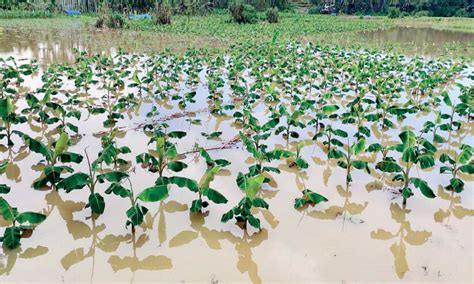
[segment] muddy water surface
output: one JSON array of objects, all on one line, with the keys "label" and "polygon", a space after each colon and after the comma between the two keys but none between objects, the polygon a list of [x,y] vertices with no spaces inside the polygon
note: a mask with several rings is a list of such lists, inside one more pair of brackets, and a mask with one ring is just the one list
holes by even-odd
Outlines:
[{"label": "muddy water surface", "polygon": [[[122,131],[118,139],[118,146],[128,145],[132,151],[125,158],[133,162],[130,171],[135,193],[154,184],[157,175],[146,171],[134,163],[134,156],[147,151],[148,138],[138,126],[145,122],[166,121],[173,130],[187,131],[187,137],[177,141],[178,153],[192,152],[182,158],[190,166],[178,175],[199,179],[206,169],[206,164],[193,153],[195,143],[209,149],[224,148],[210,151],[211,156],[229,160],[233,163],[211,184],[230,200],[226,205],[211,204],[207,215],[189,214],[189,206],[196,195],[184,189],[173,188],[169,198],[162,202],[147,204],[150,211],[143,226],[133,235],[124,227],[129,201],[106,194],[106,212],[97,219],[90,218],[90,210],[83,208],[88,195],[86,189],[69,193],[33,190],[30,185],[40,174],[38,168],[39,156],[21,147],[21,139],[10,149],[1,144],[0,160],[8,159],[12,162],[4,175],[0,176],[1,182],[11,185],[12,191],[6,198],[18,208],[44,212],[49,218],[34,231],[32,238],[22,239],[21,249],[10,251],[4,250],[0,257],[0,282],[84,282],[99,283],[120,281],[134,283],[149,282],[251,282],[255,283],[268,282],[426,282],[473,283],[473,176],[465,176],[466,191],[453,195],[441,189],[449,180],[449,175],[439,175],[439,167],[430,171],[416,170],[418,176],[425,177],[438,196],[430,201],[417,192],[403,209],[399,197],[379,173],[353,172],[353,183],[347,188],[345,184],[345,171],[328,161],[323,144],[310,140],[314,134],[310,128],[299,131],[301,139],[306,142],[302,155],[310,164],[307,170],[291,169],[284,160],[271,163],[281,170],[281,174],[271,174],[274,179],[262,194],[270,205],[270,210],[259,210],[263,231],[257,232],[251,228],[246,234],[232,222],[221,224],[220,217],[243,197],[235,182],[237,172],[246,170],[253,160],[240,143],[225,148],[226,142],[234,139],[239,129],[231,116],[216,116],[206,110],[207,87],[203,84],[196,89],[196,102],[187,108],[191,115],[183,117],[176,102],[149,94],[141,94],[137,106],[123,113],[125,117],[118,125]],[[43,54],[38,45],[43,40],[25,40],[23,49],[14,44],[8,50],[2,37],[1,56],[13,55],[55,61],[72,61],[71,48],[77,45],[76,37],[69,37],[70,41],[51,38]],[[82,154],[87,147],[90,156],[95,156],[100,146],[100,133],[108,130],[102,126],[104,115],[88,116],[85,111],[79,125],[81,140],[68,150]],[[395,123],[395,129],[383,133],[374,125],[369,125],[373,131],[373,140],[397,141],[400,127],[409,125],[417,129],[433,114],[423,113]],[[293,201],[305,187],[327,196],[329,202],[299,211],[293,209]],[[443,147],[459,147],[460,143],[473,144],[473,122],[464,124],[460,131],[452,135]],[[31,136],[46,140],[52,128],[43,128],[34,121],[19,128]],[[294,150],[296,139],[286,140],[274,134],[267,144]],[[264,122],[269,113],[263,103],[254,106],[255,116]],[[222,131],[221,139],[209,140],[200,134],[209,132]],[[33,90],[41,83],[35,75],[24,84]],[[145,117],[153,106],[159,106],[159,113],[150,118]],[[97,99],[106,91],[95,87],[91,94]],[[74,91],[74,85],[70,82],[61,88],[61,92]],[[225,102],[230,102],[228,84],[222,90]],[[20,34],[8,34],[8,38],[20,42]],[[189,118],[200,119],[201,125],[190,124]],[[366,155],[364,160],[375,161],[376,155]],[[121,92],[138,94],[137,89],[126,89]],[[83,163],[76,170],[87,171],[87,166]],[[63,45],[54,47],[57,40]],[[341,99],[340,106],[348,103]],[[452,92],[460,91],[453,87]]]}]

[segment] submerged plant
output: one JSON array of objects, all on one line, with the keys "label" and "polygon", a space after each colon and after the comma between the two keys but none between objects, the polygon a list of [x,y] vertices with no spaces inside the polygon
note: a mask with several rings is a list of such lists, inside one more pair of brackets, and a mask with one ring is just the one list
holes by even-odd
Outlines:
[{"label": "submerged plant", "polygon": [[32,232],[35,227],[46,219],[46,216],[40,213],[26,211],[28,212],[18,212],[17,208],[13,207],[2,197],[0,197],[0,214],[7,223],[8,221],[9,226],[5,228],[4,233],[0,240],[3,244],[3,246],[11,250],[16,248],[20,246],[21,237],[25,237]]},{"label": "submerged plant", "polygon": [[63,165],[58,165],[58,163],[68,164],[69,163],[81,163],[83,156],[78,154],[67,151],[69,140],[68,135],[64,132],[62,132],[57,141],[55,141],[51,147],[48,147],[40,141],[32,138],[25,134],[21,135],[26,144],[31,151],[42,155],[45,160],[41,162],[44,166],[42,176],[33,183],[33,189],[42,189],[49,186],[53,189],[57,189],[57,185],[62,179],[61,175],[65,172],[71,173],[75,171],[71,167]]},{"label": "submerged plant", "polygon": [[370,170],[366,161],[358,160],[356,157],[365,151],[365,146],[366,142],[365,139],[361,139],[356,142],[351,144],[348,142],[343,148],[339,149],[331,149],[328,154],[328,158],[338,160],[337,162],[338,166],[346,170],[346,184],[349,185],[352,181],[352,177],[351,172],[353,167],[360,170],[366,170],[370,175]]},{"label": "submerged plant", "polygon": [[0,140],[6,137],[7,139],[7,145],[10,147],[14,145],[12,138],[12,134],[18,134],[20,137],[23,133],[12,129],[12,126],[15,125],[24,123],[27,121],[26,117],[20,115],[15,113],[15,103],[14,99],[10,96],[6,96],[6,99],[0,99],[0,117],[2,122],[5,126],[0,126]]},{"label": "submerged plant", "polygon": [[255,228],[261,230],[261,226],[260,219],[254,216],[251,212],[252,208],[261,208],[268,209],[269,206],[267,202],[257,196],[264,182],[265,178],[263,175],[258,175],[250,177],[245,176],[240,172],[236,180],[240,189],[244,192],[245,196],[241,199],[239,203],[226,213],[222,217],[220,221],[225,223],[234,218],[235,217],[236,221],[243,229],[247,229],[247,224],[249,224]]},{"label": "submerged plant", "polygon": [[411,176],[410,172],[414,166],[420,166],[423,170],[434,166],[435,162],[433,155],[437,150],[430,142],[423,138],[417,137],[412,130],[406,129],[399,135],[401,143],[390,148],[402,153],[401,161],[402,161],[404,168],[396,162],[395,158],[388,157],[383,161],[379,162],[375,167],[383,172],[391,173],[395,173],[392,179],[394,181],[399,181],[403,183],[403,187],[399,190],[403,198],[403,204],[406,204],[408,198],[414,195],[414,194],[410,186],[412,185],[420,190],[425,197],[432,198],[436,196],[425,180]]},{"label": "submerged plant", "polygon": [[458,193],[462,192],[464,189],[464,183],[462,179],[458,177],[459,173],[471,174],[470,175],[474,174],[474,161],[471,160],[473,150],[471,146],[464,144],[461,147],[461,152],[458,154],[450,155],[446,153],[441,154],[440,159],[440,163],[446,164],[440,168],[440,174],[447,173],[451,174],[451,178],[448,185],[445,188],[446,190]]}]

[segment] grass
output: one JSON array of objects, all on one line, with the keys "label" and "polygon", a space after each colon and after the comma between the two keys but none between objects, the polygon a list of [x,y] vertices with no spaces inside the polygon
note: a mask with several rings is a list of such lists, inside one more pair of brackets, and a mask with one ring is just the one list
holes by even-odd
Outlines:
[{"label": "grass", "polygon": [[6,10],[0,9],[0,19],[7,19],[28,18],[50,18],[54,16],[55,15],[48,11],[38,10]]},{"label": "grass", "polygon": [[435,17],[409,17],[407,18],[396,19],[392,21],[398,26],[411,27],[423,27],[444,30],[456,31],[461,32],[474,33],[474,19],[470,18],[451,17],[447,18]]}]

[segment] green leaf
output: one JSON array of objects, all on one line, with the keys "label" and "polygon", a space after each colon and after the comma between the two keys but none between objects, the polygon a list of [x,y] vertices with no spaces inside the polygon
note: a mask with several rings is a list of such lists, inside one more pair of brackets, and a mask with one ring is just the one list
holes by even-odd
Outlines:
[{"label": "green leaf", "polygon": [[358,155],[362,152],[364,151],[366,142],[365,139],[361,139],[356,142],[358,143],[356,143],[351,146],[351,150],[353,154],[357,156]]},{"label": "green leaf", "polygon": [[331,149],[328,154],[328,158],[333,159],[339,159],[343,157],[344,157],[344,155],[342,151],[335,149]]},{"label": "green leaf", "polygon": [[433,157],[434,156],[428,155],[422,155],[418,157],[417,161],[422,169],[426,169],[434,166],[435,165],[435,161]]},{"label": "green leaf", "polygon": [[452,107],[453,105],[451,100],[447,92],[443,92],[443,100],[447,106],[448,106]]},{"label": "green leaf", "polygon": [[421,191],[423,195],[429,198],[435,198],[436,196],[433,191],[428,185],[427,182],[418,178],[411,178],[411,181],[414,185],[416,187]]},{"label": "green leaf", "polygon": [[261,188],[262,183],[264,182],[265,178],[263,175],[258,175],[248,179],[247,183],[244,188],[245,190],[246,196],[251,199],[255,198],[256,195]]},{"label": "green leaf", "polygon": [[144,217],[148,211],[149,210],[145,207],[138,204],[135,204],[135,205],[128,209],[126,213],[127,217],[128,217],[129,221],[127,221],[127,225],[131,224],[135,226],[140,226],[143,222]]},{"label": "green leaf", "polygon": [[9,193],[11,188],[5,184],[0,184],[0,194],[5,194]]},{"label": "green leaf", "polygon": [[234,215],[233,213],[233,209],[230,210],[222,215],[221,220],[221,222],[225,223],[232,219]]},{"label": "green leaf", "polygon": [[32,138],[25,134],[21,135],[21,136],[24,140],[26,145],[28,146],[30,150],[36,153],[41,154],[49,161],[53,161],[52,160],[51,154],[48,148],[41,142]]},{"label": "green leaf", "polygon": [[16,221],[20,223],[25,223],[27,222],[34,225],[38,224],[42,222],[46,219],[46,216],[42,214],[34,212],[23,212],[16,217]]},{"label": "green leaf", "polygon": [[336,105],[326,105],[324,106],[323,106],[322,110],[325,115],[329,115],[333,113],[339,109],[340,108]]},{"label": "green leaf", "polygon": [[89,183],[89,177],[87,174],[83,173],[76,173],[62,180],[57,184],[57,188],[60,189],[64,189],[68,193],[72,191],[72,190],[81,189]]},{"label": "green leaf", "polygon": [[21,231],[20,228],[16,227],[9,227],[5,229],[3,237],[3,245],[7,248],[11,250],[12,250],[20,246]]},{"label": "green leaf", "polygon": [[68,145],[68,134],[67,136],[66,132],[62,132],[57,142],[56,143],[52,158],[52,161],[55,161],[57,157],[65,151]]},{"label": "green leaf", "polygon": [[4,173],[6,170],[9,164],[8,160],[6,160],[0,163],[0,174]]},{"label": "green leaf", "polygon": [[168,182],[176,185],[180,187],[185,187],[194,192],[198,192],[199,191],[199,187],[196,181],[188,178],[176,176],[174,176],[168,179]]},{"label": "green leaf", "polygon": [[383,172],[393,173],[397,173],[402,172],[402,169],[397,163],[389,161],[384,161],[377,163],[376,168],[377,169],[381,170]]},{"label": "green leaf", "polygon": [[110,194],[112,193],[123,198],[128,197],[129,197],[132,195],[130,190],[124,187],[118,183],[112,183],[107,189],[105,192],[106,194]]},{"label": "green leaf", "polygon": [[111,171],[97,176],[97,179],[102,183],[106,180],[110,182],[114,182],[118,183],[119,182],[124,178],[128,177],[129,176],[128,173],[119,171]]},{"label": "green leaf", "polygon": [[382,145],[378,143],[376,143],[369,145],[369,147],[367,148],[367,152],[379,152],[383,150],[383,146]]},{"label": "green leaf", "polygon": [[309,166],[309,164],[303,159],[299,157],[299,158],[296,159],[295,162],[299,169],[307,169]]},{"label": "green leaf", "polygon": [[462,164],[464,164],[470,161],[471,157],[472,157],[472,153],[470,148],[467,148],[462,151],[458,157],[458,161]]},{"label": "green leaf", "polygon": [[145,202],[155,202],[160,201],[167,197],[168,195],[168,186],[166,185],[162,185],[160,186],[156,186],[148,188],[143,191],[139,194],[137,198]]},{"label": "green leaf", "polygon": [[309,191],[309,189],[306,195],[309,201],[310,201],[316,204],[323,202],[327,202],[328,200],[327,198],[315,192]]},{"label": "green leaf", "polygon": [[76,163],[78,164],[82,162],[83,158],[83,156],[79,154],[69,152],[65,152],[59,155],[59,160],[63,163]]},{"label": "green leaf", "polygon": [[13,209],[6,200],[2,197],[0,197],[0,214],[4,217],[2,218],[6,221],[14,222],[13,221],[15,217],[15,212]]},{"label": "green leaf", "polygon": [[209,187],[210,181],[211,183],[214,179],[216,174],[220,171],[220,167],[218,166],[216,166],[206,171],[206,173],[204,174],[199,182],[199,188],[202,190]]},{"label": "green leaf", "polygon": [[187,133],[182,131],[173,131],[168,133],[168,137],[173,138],[177,138],[179,139],[185,137]]},{"label": "green leaf", "polygon": [[179,172],[188,167],[187,166],[185,163],[184,163],[180,161],[173,161],[168,163],[168,169],[169,169],[175,172]]},{"label": "green leaf", "polygon": [[222,194],[217,191],[213,189],[208,187],[203,190],[202,194],[208,198],[210,200],[217,204],[224,204],[228,202],[228,201]]},{"label": "green leaf", "polygon": [[195,213],[201,212],[203,205],[203,203],[201,199],[195,199],[197,200],[193,200],[190,208],[190,212]]},{"label": "green leaf", "polygon": [[459,168],[460,171],[467,174],[474,174],[474,164],[466,164],[468,165],[464,165],[460,167]]},{"label": "green leaf", "polygon": [[103,213],[105,209],[105,202],[103,197],[98,193],[94,193],[89,195],[89,203],[88,203],[91,208],[92,213],[99,215],[103,214]]},{"label": "green leaf", "polygon": [[408,129],[400,133],[399,136],[401,140],[403,143],[403,149],[405,149],[414,146],[416,142],[416,136],[414,132]]},{"label": "green leaf", "polygon": [[303,198],[296,198],[294,202],[294,208],[297,209],[298,209],[302,207],[306,204],[306,200]]},{"label": "green leaf", "polygon": [[252,226],[258,229],[262,228],[260,226],[260,220],[252,215],[249,215],[248,218],[248,223]]},{"label": "green leaf", "polygon": [[252,199],[252,205],[255,207],[263,208],[268,209],[269,207],[268,203],[264,200],[261,198],[257,198],[259,197]]}]

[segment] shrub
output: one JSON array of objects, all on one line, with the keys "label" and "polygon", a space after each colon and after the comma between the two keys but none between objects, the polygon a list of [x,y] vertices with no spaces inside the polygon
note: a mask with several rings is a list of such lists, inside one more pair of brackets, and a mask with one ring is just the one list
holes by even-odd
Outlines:
[{"label": "shrub", "polygon": [[280,19],[279,16],[278,9],[276,8],[269,8],[266,12],[266,18],[269,23],[278,23]]},{"label": "shrub", "polygon": [[471,17],[473,16],[471,12],[470,14],[465,8],[460,8],[462,9],[459,9],[455,12],[454,17]]},{"label": "shrub", "polygon": [[419,11],[415,13],[414,12],[414,17],[430,17],[431,15],[431,13],[430,12],[425,10],[420,10],[422,11]]},{"label": "shrub", "polygon": [[404,11],[404,12],[401,13],[400,16],[402,18],[410,16],[410,14],[409,13]]},{"label": "shrub", "polygon": [[240,24],[244,24],[246,23],[253,24],[257,22],[258,22],[258,17],[256,9],[252,6],[247,4],[243,4],[242,2],[235,2],[230,5],[229,9],[231,14],[234,21]]},{"label": "shrub", "polygon": [[308,11],[309,14],[320,14],[321,7],[319,6],[312,6]]},{"label": "shrub", "polygon": [[392,18],[391,19],[395,18],[399,18],[400,16],[400,10],[397,8],[392,7],[392,8],[389,9],[388,14],[388,18]]},{"label": "shrub", "polygon": [[114,13],[108,14],[108,15],[105,21],[105,25],[110,28],[122,28],[126,26],[126,19],[122,14],[115,12]]},{"label": "shrub", "polygon": [[154,12],[154,19],[156,24],[161,25],[167,25],[171,24],[171,20],[172,10],[170,6],[162,3],[158,3],[160,4],[156,4]]}]

